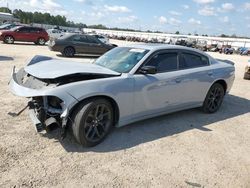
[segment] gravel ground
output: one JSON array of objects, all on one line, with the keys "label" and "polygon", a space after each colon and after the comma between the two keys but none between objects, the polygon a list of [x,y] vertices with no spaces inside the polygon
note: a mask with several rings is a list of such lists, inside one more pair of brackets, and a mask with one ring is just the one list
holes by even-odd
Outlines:
[{"label": "gravel ground", "polygon": [[[0,102],[1,106],[0,123],[0,187],[124,187],[245,187],[250,187],[250,81],[243,80],[244,68],[249,57],[211,53],[215,57],[234,61],[236,69],[236,79],[230,94],[226,96],[221,109],[215,114],[205,114],[198,109],[194,109],[171,114],[148,120],[139,122],[120,128],[115,129],[103,143],[93,148],[84,148],[77,144],[71,135],[61,142],[59,132],[55,131],[49,134],[40,135],[36,133],[26,112],[15,118],[9,116],[7,112],[17,112],[26,105],[27,99],[14,96],[10,93],[7,84],[10,78],[10,74],[13,66],[22,67],[28,59],[38,54],[63,58],[48,50],[47,46],[37,46],[30,44],[21,44],[8,45],[0,43]],[[79,56],[70,60],[88,62],[94,58]],[[126,42],[112,41],[118,44],[123,44]]]}]

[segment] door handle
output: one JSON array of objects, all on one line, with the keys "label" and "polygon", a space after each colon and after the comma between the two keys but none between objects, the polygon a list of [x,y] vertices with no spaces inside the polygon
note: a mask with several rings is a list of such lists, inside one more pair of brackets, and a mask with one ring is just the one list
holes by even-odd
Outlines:
[{"label": "door handle", "polygon": [[175,81],[176,83],[180,83],[181,81],[181,79],[180,78],[176,78]]},{"label": "door handle", "polygon": [[210,70],[207,74],[210,76],[214,75],[213,74],[212,70],[211,72]]}]

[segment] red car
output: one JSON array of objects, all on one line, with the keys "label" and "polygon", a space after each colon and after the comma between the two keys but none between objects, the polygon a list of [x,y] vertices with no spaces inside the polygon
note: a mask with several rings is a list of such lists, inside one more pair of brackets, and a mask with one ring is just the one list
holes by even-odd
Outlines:
[{"label": "red car", "polygon": [[26,26],[18,26],[8,30],[4,30],[0,31],[0,40],[1,40],[5,43],[11,44],[15,42],[14,41],[33,42],[36,44],[43,45],[49,40],[49,36],[45,29],[36,27]]}]

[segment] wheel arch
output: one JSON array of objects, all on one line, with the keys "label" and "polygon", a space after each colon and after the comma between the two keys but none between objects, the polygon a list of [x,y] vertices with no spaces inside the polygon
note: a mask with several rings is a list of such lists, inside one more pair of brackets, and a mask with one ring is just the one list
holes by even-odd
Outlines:
[{"label": "wheel arch", "polygon": [[11,37],[15,40],[16,40],[14,36],[11,34],[5,34],[3,38],[6,39],[4,38],[10,36]]},{"label": "wheel arch", "polygon": [[227,86],[228,88],[226,81],[222,79],[219,79],[215,81],[211,86],[211,88],[213,84],[214,85],[216,83],[218,83],[222,85],[224,90],[224,94],[226,94],[227,90]]},{"label": "wheel arch", "polygon": [[79,105],[85,101],[93,99],[100,98],[108,100],[111,104],[114,110],[114,125],[116,125],[118,123],[120,115],[120,112],[119,107],[116,101],[112,97],[105,95],[94,95],[96,96],[91,96],[83,99],[79,101],[71,108],[69,113],[69,117],[71,117],[74,112],[78,107]]}]

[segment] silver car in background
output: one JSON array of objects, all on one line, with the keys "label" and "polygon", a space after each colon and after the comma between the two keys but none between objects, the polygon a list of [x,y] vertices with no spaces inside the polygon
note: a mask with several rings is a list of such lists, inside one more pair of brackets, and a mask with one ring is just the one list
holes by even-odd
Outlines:
[{"label": "silver car in background", "polygon": [[166,45],[133,45],[124,47],[117,47],[106,53],[96,60],[93,64],[83,63],[77,63],[72,61],[52,59],[48,57],[38,56],[34,57],[24,68],[20,69],[17,73],[14,70],[10,84],[11,91],[16,95],[26,97],[30,99],[28,105],[30,109],[31,118],[36,126],[37,131],[48,130],[51,124],[56,124],[65,131],[67,127],[71,127],[76,140],[81,144],[85,146],[94,146],[102,141],[114,126],[122,126],[136,121],[186,109],[200,107],[207,113],[214,113],[219,109],[222,103],[224,95],[230,91],[235,77],[235,69],[233,63],[228,61],[219,61],[200,51],[186,47]]}]

